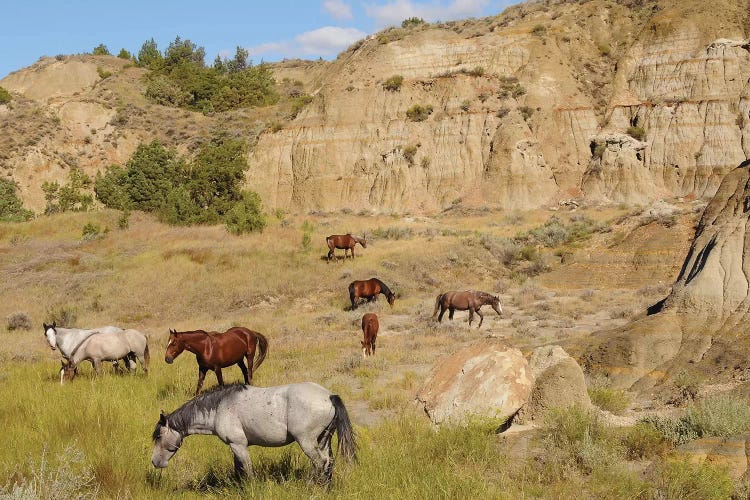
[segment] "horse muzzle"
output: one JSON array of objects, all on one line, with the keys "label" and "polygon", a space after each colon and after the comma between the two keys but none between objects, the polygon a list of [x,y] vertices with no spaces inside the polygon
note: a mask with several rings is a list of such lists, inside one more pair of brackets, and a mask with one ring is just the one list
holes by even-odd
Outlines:
[{"label": "horse muzzle", "polygon": [[174,358],[167,356],[165,356],[165,362],[168,364],[172,364],[174,360]]},{"label": "horse muzzle", "polygon": [[57,349],[56,346],[50,346],[50,348],[53,352],[54,351]]}]

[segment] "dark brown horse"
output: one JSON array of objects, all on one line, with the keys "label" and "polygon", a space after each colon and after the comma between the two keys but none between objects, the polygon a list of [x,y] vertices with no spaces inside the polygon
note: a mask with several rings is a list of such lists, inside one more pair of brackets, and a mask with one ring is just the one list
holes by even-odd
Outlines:
[{"label": "dark brown horse", "polygon": [[363,298],[370,302],[377,300],[377,295],[381,293],[385,295],[389,304],[393,306],[395,299],[395,294],[380,280],[376,278],[370,278],[372,279],[361,281],[353,281],[348,287],[350,299],[352,305],[352,309],[356,309],[360,298]]},{"label": "dark brown horse", "polygon": [[453,319],[454,310],[469,310],[469,325],[470,327],[475,311],[480,317],[479,328],[484,318],[479,309],[484,305],[489,305],[500,315],[502,315],[502,309],[498,297],[485,292],[479,291],[468,290],[466,291],[452,291],[446,292],[437,296],[434,311],[432,317],[433,319],[440,309],[438,320],[440,323],[445,312],[449,309],[449,319]]},{"label": "dark brown horse", "polygon": [[362,318],[362,327],[364,340],[361,341],[362,347],[363,357],[371,356],[375,354],[377,333],[379,329],[379,324],[377,315],[373,313],[366,313]]},{"label": "dark brown horse", "polygon": [[346,260],[349,249],[354,260],[354,246],[358,243],[364,248],[366,248],[366,238],[362,237],[362,238],[348,234],[343,235],[331,235],[326,238],[326,242],[329,249],[328,256],[329,261],[335,257],[334,249],[344,249],[345,253],[344,257]]},{"label": "dark brown horse", "polygon": [[[251,384],[253,372],[258,369],[267,354],[268,344],[266,337],[261,334],[242,327],[233,327],[223,333],[213,332],[209,333],[202,330],[179,332],[170,329],[169,341],[165,352],[165,361],[171,364],[177,356],[185,350],[195,353],[199,368],[199,374],[196,395],[200,392],[207,370],[215,371],[219,385],[224,385],[221,369],[236,364],[240,367],[246,384]],[[257,345],[260,352],[253,364]],[[247,359],[247,367],[243,359]]]}]

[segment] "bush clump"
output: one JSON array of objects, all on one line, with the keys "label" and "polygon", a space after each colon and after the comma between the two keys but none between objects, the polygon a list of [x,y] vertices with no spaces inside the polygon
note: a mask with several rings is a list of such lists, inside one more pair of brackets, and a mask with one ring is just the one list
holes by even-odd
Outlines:
[{"label": "bush clump", "polygon": [[403,20],[401,24],[402,28],[408,28],[418,26],[426,23],[423,19],[415,16]]},{"label": "bush clump", "polygon": [[48,214],[66,212],[70,211],[77,212],[84,212],[89,210],[93,206],[94,198],[90,191],[92,187],[92,179],[78,168],[72,168],[69,172],[67,183],[61,185],[56,181],[51,182],[45,181],[41,187],[45,197],[46,203],[45,213]]},{"label": "bush clump", "polygon": [[32,326],[31,320],[27,314],[22,312],[16,312],[7,317],[6,327],[8,331],[21,330],[31,330]]},{"label": "bush clump", "polygon": [[384,82],[383,85],[384,90],[391,91],[399,91],[403,83],[403,76],[399,75],[393,75]]},{"label": "bush clump", "polygon": [[430,105],[425,105],[415,104],[406,111],[406,115],[408,119],[412,121],[417,122],[425,121],[430,115],[433,111],[433,107]]},{"label": "bush clump", "polygon": [[10,102],[12,98],[11,94],[4,88],[0,86],[0,105],[6,104]]},{"label": "bush clump", "polygon": [[0,222],[22,222],[33,218],[33,212],[24,208],[22,201],[18,196],[17,191],[18,187],[15,181],[4,178],[0,178]]},{"label": "bush clump", "polygon": [[632,137],[640,141],[644,140],[646,136],[646,132],[643,128],[636,126],[630,126],[627,130],[627,134]]},{"label": "bush clump", "polygon": [[504,98],[510,97],[517,98],[525,94],[526,92],[525,88],[518,81],[517,77],[513,76],[504,76],[500,78],[500,88],[498,93],[499,97]]},{"label": "bush clump", "polygon": [[623,414],[630,404],[630,397],[624,391],[611,389],[604,387],[592,387],[588,389],[589,398],[590,396],[592,403],[602,409],[618,415]]},{"label": "bush clump", "polygon": [[231,232],[259,231],[266,227],[259,196],[251,191],[245,191],[241,187],[247,167],[245,156],[246,149],[243,141],[219,135],[203,145],[192,162],[180,157],[172,150],[168,150],[158,141],[139,145],[125,167],[114,165],[106,168],[105,173],[97,175],[94,186],[97,197],[106,207],[122,210],[141,210],[154,213],[165,222],[178,225],[226,223]]}]

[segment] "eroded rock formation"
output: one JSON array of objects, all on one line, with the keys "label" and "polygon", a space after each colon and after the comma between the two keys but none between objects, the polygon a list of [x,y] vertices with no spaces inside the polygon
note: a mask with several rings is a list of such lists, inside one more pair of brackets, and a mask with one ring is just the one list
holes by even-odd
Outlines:
[{"label": "eroded rock formation", "polygon": [[599,344],[590,350],[585,359],[590,370],[607,374],[617,388],[646,389],[663,382],[683,370],[697,370],[708,379],[746,378],[750,371],[750,360],[747,355],[750,342],[747,326],[750,319],[750,161],[746,161],[724,177],[715,195],[706,208],[697,228],[695,237],[670,295],[663,301],[650,309],[650,314],[614,331],[599,333]]}]

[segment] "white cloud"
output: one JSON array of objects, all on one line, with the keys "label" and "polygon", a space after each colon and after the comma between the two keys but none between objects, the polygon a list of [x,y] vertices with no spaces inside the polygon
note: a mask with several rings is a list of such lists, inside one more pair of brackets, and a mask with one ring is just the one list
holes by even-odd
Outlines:
[{"label": "white cloud", "polygon": [[353,18],[351,8],[348,4],[341,0],[325,0],[322,5],[323,9],[336,20],[349,20]]},{"label": "white cloud", "polygon": [[363,38],[368,34],[355,28],[344,28],[329,26],[303,33],[295,37],[295,41],[305,54],[324,55],[332,55],[339,52],[358,40]]},{"label": "white cloud", "polygon": [[385,4],[371,4],[364,6],[367,16],[373,18],[378,26],[398,25],[405,19],[411,17],[419,17],[428,21],[447,20],[478,16],[482,14],[484,8],[489,4],[489,0],[453,0],[444,5],[436,2],[425,3],[408,0],[390,0]]},{"label": "white cloud", "polygon": [[289,57],[312,56],[329,56],[337,54],[356,41],[367,36],[365,32],[352,28],[345,28],[329,26],[298,34],[293,41],[287,41],[271,42],[248,48],[249,55],[256,57],[269,54],[273,56]]}]

